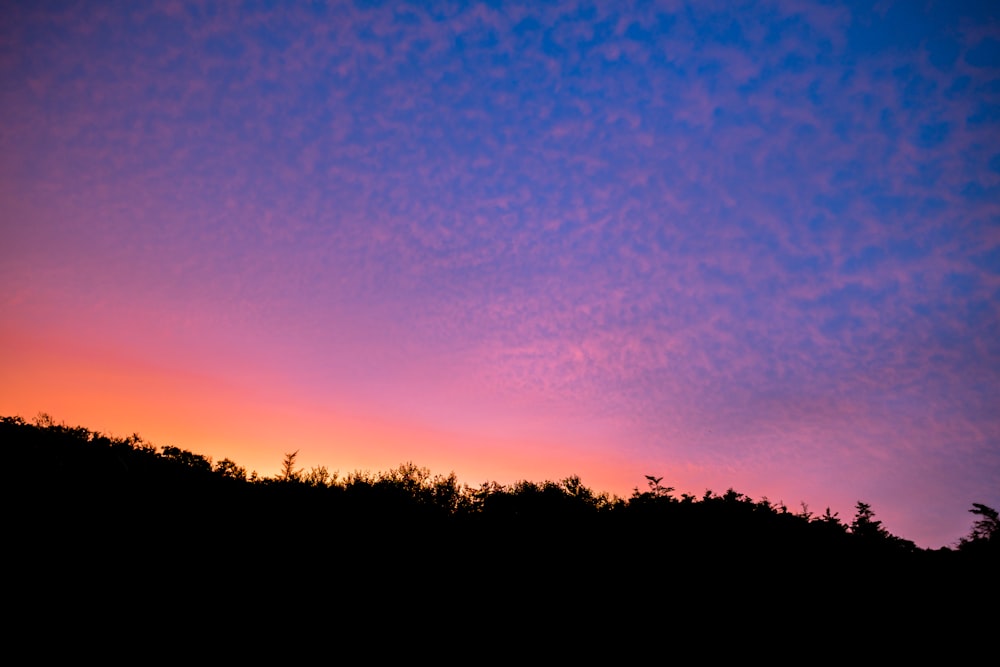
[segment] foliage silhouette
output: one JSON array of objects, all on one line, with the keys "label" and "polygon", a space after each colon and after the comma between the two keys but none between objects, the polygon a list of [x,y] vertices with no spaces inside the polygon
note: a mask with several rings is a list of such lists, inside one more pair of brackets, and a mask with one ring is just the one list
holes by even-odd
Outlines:
[{"label": "foliage silhouette", "polygon": [[[173,446],[156,447],[136,435],[120,438],[58,423],[47,416],[30,423],[19,417],[0,417],[0,428],[14,508],[8,539],[17,547],[20,568],[56,589],[78,581],[112,581],[144,586],[150,596],[176,596],[180,590],[195,600],[213,596],[207,575],[240,572],[259,582],[262,573],[296,572],[304,583],[334,577],[342,600],[378,598],[400,604],[410,590],[418,615],[432,593],[443,600],[476,599],[486,608],[517,596],[537,601],[541,610],[568,599],[576,622],[585,624],[586,600],[599,596],[606,604],[654,619],[665,613],[645,591],[670,591],[670,607],[692,617],[713,618],[719,602],[751,604],[781,601],[781,608],[872,605],[912,615],[930,614],[940,598],[954,608],[961,590],[995,593],[996,582],[975,576],[982,566],[966,566],[996,555],[998,516],[994,509],[974,503],[975,525],[957,549],[924,550],[888,532],[867,503],[859,502],[850,526],[829,510],[818,516],[735,491],[675,496],[660,476],[646,476],[647,488],[625,499],[591,490],[575,475],[556,481],[461,485],[454,474],[436,475],[410,461],[380,474],[360,470],[342,476],[319,465],[306,473],[296,467],[297,452],[286,454],[276,477],[256,477],[228,458],[218,462]],[[875,582],[879,585],[845,586],[845,582]],[[442,602],[441,614],[456,613]]]},{"label": "foliage silhouette", "polygon": [[224,478],[242,481],[246,481],[247,477],[246,469],[228,458],[225,458],[216,463],[212,471]]},{"label": "foliage silhouette", "polygon": [[295,469],[295,463],[298,453],[298,449],[294,452],[290,453],[286,453],[282,463],[281,472],[278,478],[280,481],[292,483],[302,481],[301,471]]},{"label": "foliage silhouette", "polygon": [[982,518],[975,520],[973,527],[968,536],[961,538],[958,546],[961,551],[968,553],[989,554],[995,557],[1000,556],[1000,513],[991,507],[978,503],[973,503],[973,507],[968,511]]}]

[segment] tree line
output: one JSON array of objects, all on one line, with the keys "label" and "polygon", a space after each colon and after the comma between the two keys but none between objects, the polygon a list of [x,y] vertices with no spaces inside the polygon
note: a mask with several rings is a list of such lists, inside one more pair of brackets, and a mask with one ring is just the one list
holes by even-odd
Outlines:
[{"label": "tree line", "polygon": [[[28,636],[42,622],[55,643],[68,632],[86,633],[94,652],[122,651],[131,660],[174,646],[202,651],[207,643],[229,648],[237,635],[249,646],[279,642],[283,658],[310,655],[319,638],[333,637],[337,656],[346,647],[371,655],[398,647],[457,647],[456,640],[514,658],[539,652],[564,663],[568,651],[591,656],[601,647],[612,655],[637,650],[654,659],[682,649],[710,659],[724,652],[802,658],[802,646],[821,651],[899,658],[899,648],[972,646],[996,625],[998,521],[994,508],[973,503],[973,528],[951,548],[924,550],[886,530],[870,505],[859,501],[851,518],[749,497],[734,490],[679,495],[658,476],[649,476],[625,498],[593,491],[574,475],[557,481],[468,484],[408,462],[383,472],[331,472],[323,466],[301,468],[295,451],[285,454],[279,473],[263,477],[227,458],[218,461],[175,446],[155,446],[138,435],[114,437],[40,416],[31,422],[19,417],[0,417],[0,440],[3,444],[3,531],[9,607],[20,625],[11,637]],[[893,642],[890,627],[904,629]]]},{"label": "tree line", "polygon": [[[903,555],[927,552],[910,541],[889,533],[868,503],[859,500],[849,521],[828,508],[817,515],[804,504],[796,511],[766,498],[755,500],[731,488],[720,494],[707,489],[702,495],[680,494],[652,474],[626,498],[591,490],[575,474],[557,481],[521,481],[506,485],[490,481],[474,486],[460,483],[455,474],[436,474],[409,461],[383,472],[355,471],[342,476],[319,465],[305,470],[297,465],[298,451],[285,454],[279,473],[271,477],[257,475],[227,457],[218,461],[172,445],[156,447],[137,434],[117,438],[81,427],[57,423],[44,413],[31,422],[17,416],[0,418],[8,465],[20,468],[26,482],[48,489],[72,489],[78,501],[86,488],[96,496],[126,489],[156,505],[169,496],[178,508],[189,505],[185,498],[247,504],[266,514],[295,505],[293,515],[315,517],[324,512],[350,522],[352,516],[439,526],[447,522],[474,531],[479,524],[526,529],[548,526],[579,526],[647,530],[649,541],[662,541],[664,536],[706,546],[748,544],[794,550],[806,547],[839,553],[856,552]],[[970,554],[996,554],[1000,540],[1000,520],[996,509],[974,502],[970,511],[976,517],[971,530],[951,548],[936,551]]]}]

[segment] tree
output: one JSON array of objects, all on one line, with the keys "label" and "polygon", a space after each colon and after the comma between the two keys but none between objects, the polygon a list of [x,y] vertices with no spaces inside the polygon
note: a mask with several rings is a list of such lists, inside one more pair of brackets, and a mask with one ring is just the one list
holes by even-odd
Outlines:
[{"label": "tree", "polygon": [[825,513],[815,520],[830,525],[842,526],[841,522],[839,518],[839,512],[832,512],[829,506],[825,509]]},{"label": "tree", "polygon": [[447,476],[435,475],[432,481],[432,497],[435,505],[451,513],[455,512],[466,504],[467,498],[463,493],[462,488],[458,483],[458,479],[453,471]]},{"label": "tree", "polygon": [[996,548],[1000,545],[1000,512],[986,505],[978,503],[973,503],[973,508],[968,511],[982,518],[976,520],[970,533],[967,537],[961,538],[959,548],[965,550],[984,547],[990,545]]},{"label": "tree", "polygon": [[246,469],[226,457],[215,464],[214,471],[215,473],[225,478],[236,479],[241,481],[246,479]]},{"label": "tree", "polygon": [[282,465],[281,473],[278,478],[279,481],[288,482],[296,482],[301,481],[301,472],[295,469],[295,461],[298,454],[298,449],[294,452],[290,453],[286,453]]},{"label": "tree", "polygon": [[665,498],[671,500],[670,494],[674,491],[674,487],[665,487],[661,484],[663,477],[656,477],[652,475],[645,475],[649,489],[648,491],[640,492],[637,487],[634,490],[632,498],[645,500]]},{"label": "tree", "polygon": [[52,428],[58,426],[50,414],[43,412],[39,412],[33,421],[35,425],[40,428]]},{"label": "tree", "polygon": [[168,460],[175,462],[187,467],[198,470],[210,471],[212,469],[211,460],[204,456],[173,446],[163,446],[161,457]]},{"label": "tree", "polygon": [[592,490],[582,484],[581,478],[577,475],[573,475],[562,480],[560,485],[566,494],[572,498],[576,498],[588,503],[592,501],[594,495]]},{"label": "tree", "polygon": [[856,513],[851,525],[851,532],[861,538],[867,540],[883,540],[889,536],[888,532],[882,525],[881,521],[874,518],[875,514],[872,510],[870,504],[858,501],[856,505]]},{"label": "tree", "polygon": [[326,466],[313,466],[308,473],[302,474],[300,471],[301,480],[307,484],[314,487],[327,487],[336,481],[339,473],[336,472],[331,476]]}]

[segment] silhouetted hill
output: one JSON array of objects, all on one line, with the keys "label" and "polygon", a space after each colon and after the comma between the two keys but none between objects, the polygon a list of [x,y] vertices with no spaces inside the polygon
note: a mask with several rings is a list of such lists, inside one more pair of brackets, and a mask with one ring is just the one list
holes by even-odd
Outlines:
[{"label": "silhouetted hill", "polygon": [[282,473],[272,479],[250,475],[234,461],[216,462],[173,446],[155,448],[136,436],[116,438],[42,418],[35,423],[0,417],[8,495],[9,574],[34,580],[35,592],[23,601],[30,606],[45,600],[80,606],[106,599],[148,610],[151,604],[181,604],[192,613],[262,614],[314,604],[377,609],[381,618],[426,620],[440,614],[441,621],[490,634],[490,624],[516,617],[543,624],[554,615],[578,630],[593,622],[616,635],[640,633],[646,623],[684,627],[699,618],[729,626],[744,614],[808,614],[816,622],[844,617],[905,618],[910,624],[935,623],[944,608],[964,609],[973,595],[996,601],[997,523],[993,509],[975,504],[978,521],[959,549],[927,551],[884,530],[869,506],[861,502],[850,524],[831,514],[797,513],[735,492],[677,497],[656,478],[647,477],[647,488],[624,500],[590,490],[574,476],[555,482],[461,486],[454,475],[435,475],[410,463],[380,474],[354,473],[341,478],[322,469],[296,470],[294,453],[286,456]]}]

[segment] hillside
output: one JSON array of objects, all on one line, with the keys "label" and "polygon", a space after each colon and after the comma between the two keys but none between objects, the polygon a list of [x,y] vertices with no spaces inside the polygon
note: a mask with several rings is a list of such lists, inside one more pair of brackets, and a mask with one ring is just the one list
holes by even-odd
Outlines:
[{"label": "hillside", "polygon": [[17,555],[13,571],[32,573],[52,594],[77,599],[114,592],[147,600],[182,593],[191,601],[221,603],[233,614],[262,593],[295,604],[323,592],[337,599],[393,600],[389,613],[440,612],[461,600],[540,618],[552,604],[578,622],[599,608],[645,614],[715,615],[732,606],[831,614],[838,609],[876,608],[927,619],[972,593],[995,596],[995,577],[981,577],[982,571],[995,572],[998,538],[996,514],[990,507],[973,506],[979,520],[959,548],[927,551],[884,530],[870,507],[861,501],[851,522],[829,514],[798,513],[733,491],[677,497],[655,477],[625,500],[592,491],[575,477],[538,483],[460,485],[454,475],[435,475],[409,462],[387,472],[332,475],[322,468],[297,470],[294,453],[286,455],[282,474],[270,479],[250,475],[233,460],[216,461],[173,446],[155,448],[136,436],[115,439],[84,428],[4,416],[0,422],[10,498],[7,516]]}]

